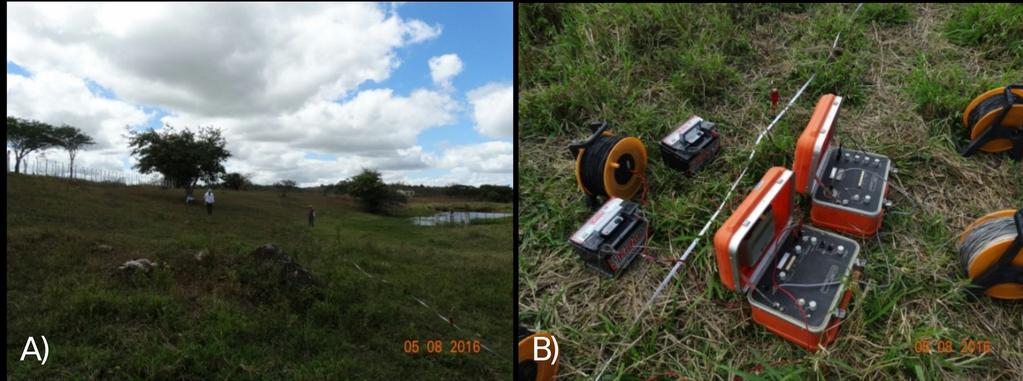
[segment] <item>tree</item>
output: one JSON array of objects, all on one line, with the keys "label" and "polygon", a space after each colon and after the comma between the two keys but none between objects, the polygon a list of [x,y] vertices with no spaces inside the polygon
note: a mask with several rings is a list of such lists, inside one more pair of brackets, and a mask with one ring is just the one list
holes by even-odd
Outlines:
[{"label": "tree", "polygon": [[286,197],[287,192],[292,189],[296,188],[296,182],[291,180],[285,179],[287,180],[280,181],[274,184],[274,187],[281,193],[281,197]]},{"label": "tree", "polygon": [[379,172],[367,169],[363,169],[361,173],[351,179],[348,185],[348,193],[358,199],[365,209],[373,213],[384,212],[389,207],[397,205],[405,202],[404,198],[394,190],[388,187],[382,180]]},{"label": "tree", "polygon": [[236,172],[232,173],[225,174],[222,178],[224,185],[228,188],[236,190],[240,190],[245,187],[249,185],[251,182],[248,176]]},{"label": "tree", "polygon": [[74,179],[74,161],[77,154],[80,149],[85,146],[95,144],[94,140],[89,136],[85,134],[80,130],[74,127],[65,124],[60,127],[56,128],[52,131],[52,136],[56,145],[68,151],[70,161],[69,170],[69,177]]},{"label": "tree", "polygon": [[348,180],[343,180],[338,182],[333,186],[333,190],[335,194],[349,194],[349,187],[352,181]]},{"label": "tree", "polygon": [[187,128],[179,132],[169,125],[160,131],[150,130],[129,132],[129,143],[132,150],[132,155],[137,157],[138,163],[135,167],[142,173],[146,174],[154,172],[160,173],[173,182],[175,187],[185,187],[186,194],[190,194],[200,179],[212,185],[225,171],[223,163],[231,154],[225,149],[226,142],[219,129],[208,127],[199,128],[198,133],[193,132]]},{"label": "tree", "polygon": [[15,173],[20,173],[20,164],[26,155],[34,151],[47,149],[57,145],[52,134],[54,130],[52,126],[42,122],[22,119],[15,117],[8,116],[6,125],[7,129],[7,140],[9,145],[14,149],[16,161]]}]

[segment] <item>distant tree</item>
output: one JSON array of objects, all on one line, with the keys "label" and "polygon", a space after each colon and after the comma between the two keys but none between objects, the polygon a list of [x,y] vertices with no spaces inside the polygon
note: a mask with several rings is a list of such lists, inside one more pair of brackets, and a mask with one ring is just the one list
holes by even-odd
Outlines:
[{"label": "distant tree", "polygon": [[405,198],[384,183],[379,172],[367,169],[363,169],[361,173],[351,179],[348,188],[348,193],[357,198],[366,210],[375,213],[385,212],[389,207],[398,205],[405,202]]},{"label": "distant tree", "polygon": [[349,194],[349,189],[351,184],[351,180],[343,180],[338,182],[333,186],[333,190],[335,194]]},{"label": "distant tree", "polygon": [[484,200],[494,202],[508,203],[513,201],[514,197],[514,191],[512,187],[508,186],[486,185],[481,185],[479,188],[480,197]]},{"label": "distant tree", "polygon": [[52,135],[56,145],[64,149],[68,152],[70,161],[69,170],[70,170],[69,177],[74,179],[74,160],[79,150],[85,146],[95,144],[94,140],[77,128],[65,124],[53,130]]},{"label": "distant tree", "polygon": [[20,164],[26,155],[34,151],[49,149],[57,144],[53,137],[54,128],[50,125],[39,121],[29,120],[8,116],[6,124],[7,130],[7,142],[14,149],[16,161],[15,173],[20,173]]},{"label": "distant tree", "polygon": [[234,173],[230,173],[223,175],[221,179],[226,187],[230,189],[239,190],[248,186],[251,182],[248,176],[236,172]]},{"label": "distant tree", "polygon": [[186,194],[191,194],[198,181],[202,180],[209,184],[215,183],[218,177],[225,173],[223,162],[232,155],[225,149],[226,143],[220,130],[212,127],[200,127],[197,133],[187,129],[176,131],[168,124],[163,130],[129,131],[129,142],[133,154],[139,161],[135,167],[143,174],[157,172],[173,182],[175,187],[184,187]]},{"label": "distant tree", "polygon": [[296,188],[296,182],[292,180],[286,179],[287,180],[280,181],[274,184],[274,186],[280,193],[281,197],[286,197],[287,192]]}]

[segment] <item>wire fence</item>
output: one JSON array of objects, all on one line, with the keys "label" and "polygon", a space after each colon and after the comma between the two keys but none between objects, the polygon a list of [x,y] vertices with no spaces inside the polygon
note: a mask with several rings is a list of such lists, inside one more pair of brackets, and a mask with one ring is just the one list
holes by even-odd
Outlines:
[{"label": "wire fence", "polygon": [[[75,165],[73,179],[78,180],[106,183],[114,183],[132,186],[144,185],[159,186],[164,185],[163,177],[157,174],[143,174],[131,171],[121,171],[87,167]],[[71,167],[69,162],[49,159],[45,157],[36,156],[23,158],[20,164],[20,173],[26,175],[71,178]],[[8,156],[7,163],[7,173],[15,173],[16,160],[12,156]]]}]

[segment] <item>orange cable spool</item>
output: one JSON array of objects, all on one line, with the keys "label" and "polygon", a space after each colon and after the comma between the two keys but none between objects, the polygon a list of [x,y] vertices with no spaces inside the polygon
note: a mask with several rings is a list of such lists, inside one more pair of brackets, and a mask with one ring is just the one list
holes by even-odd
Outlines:
[{"label": "orange cable spool", "polygon": [[590,125],[595,132],[586,140],[569,145],[569,149],[576,161],[575,172],[577,185],[588,196],[591,208],[598,208],[597,197],[631,199],[640,191],[642,184],[642,175],[646,170],[648,156],[645,148],[639,138],[616,136],[607,130],[607,122],[597,122]]},{"label": "orange cable spool", "polygon": [[534,338],[539,337],[545,338],[550,342],[554,342],[553,336],[546,332],[542,332],[532,333],[520,326],[518,334],[518,362],[516,368],[516,379],[532,381],[550,381],[554,380],[557,374],[558,366],[556,362],[552,361],[543,361],[534,358],[534,349],[535,342]]},{"label": "orange cable spool", "polygon": [[958,251],[960,266],[964,275],[972,280],[973,287],[968,290],[976,295],[982,294],[999,299],[1023,299],[1023,209],[1016,211],[1010,209],[990,213],[978,219],[969,225],[960,236]]},{"label": "orange cable spool", "polygon": [[978,150],[993,153],[1003,152],[1012,150],[1010,156],[1017,161],[1023,159],[1023,84],[1014,84],[1003,87],[992,89],[982,94],[971,101],[963,112],[963,125],[968,131],[971,143],[959,151],[964,156],[969,157]]}]

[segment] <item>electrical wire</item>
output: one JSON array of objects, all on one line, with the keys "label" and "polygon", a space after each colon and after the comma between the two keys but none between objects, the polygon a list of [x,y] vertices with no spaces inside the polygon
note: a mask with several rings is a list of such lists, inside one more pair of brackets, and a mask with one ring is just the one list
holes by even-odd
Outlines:
[{"label": "electrical wire", "polygon": [[994,218],[983,222],[974,227],[965,237],[959,247],[958,254],[961,267],[965,276],[969,276],[969,267],[971,263],[979,254],[992,245],[1001,242],[1008,240],[1014,240],[1017,236],[1015,225],[1011,216]]}]

